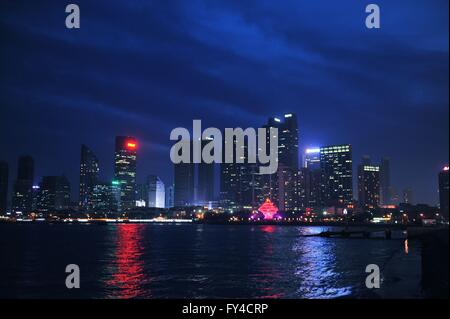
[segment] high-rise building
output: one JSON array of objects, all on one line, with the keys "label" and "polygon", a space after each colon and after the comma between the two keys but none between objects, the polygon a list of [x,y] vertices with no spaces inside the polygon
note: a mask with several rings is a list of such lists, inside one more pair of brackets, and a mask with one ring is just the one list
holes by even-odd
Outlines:
[{"label": "high-rise building", "polygon": [[271,175],[260,176],[261,184],[260,189],[264,192],[261,197],[270,198],[275,205],[278,206],[279,210],[285,212],[295,211],[299,209],[298,191],[297,187],[298,179],[297,177],[299,168],[299,155],[298,151],[299,141],[299,134],[296,114],[289,113],[284,115],[282,119],[275,117],[269,118],[268,123],[263,127],[267,129],[266,138],[268,146],[270,137],[269,130],[272,127],[278,129],[278,168],[277,172]]},{"label": "high-rise building", "polygon": [[309,169],[310,170],[319,170],[321,169],[320,162],[320,148],[309,148],[305,150],[304,161],[304,167]]},{"label": "high-rise building", "polygon": [[358,167],[358,198],[360,206],[364,209],[372,209],[378,207],[380,203],[380,167],[375,165],[371,165],[369,161],[364,161],[363,159],[363,163]]},{"label": "high-rise building", "polygon": [[34,177],[34,159],[30,156],[21,156],[18,161],[18,170],[17,179],[14,184],[14,190],[12,206],[14,212],[17,213],[27,214],[31,212],[32,208],[32,189]]},{"label": "high-rise building", "polygon": [[174,207],[174,189],[173,185],[170,185],[166,187],[165,194],[165,206],[166,208],[170,208]]},{"label": "high-rise building", "polygon": [[8,183],[9,173],[8,163],[4,161],[0,161],[0,215],[2,215],[6,214],[7,208]]},{"label": "high-rise building", "polygon": [[39,212],[44,213],[52,213],[69,209],[70,205],[70,184],[68,180],[65,176],[44,176],[39,186],[39,198],[37,202],[37,208]]},{"label": "high-rise building", "polygon": [[318,207],[322,206],[321,193],[321,182],[322,174],[320,169],[313,169],[306,167],[299,169],[298,180],[298,185],[299,207],[304,209],[305,208],[309,208]]},{"label": "high-rise building", "polygon": [[117,136],[115,142],[115,155],[114,176],[114,180],[119,183],[120,189],[120,198],[119,207],[121,211],[128,210],[136,206],[136,171],[137,149],[137,141],[134,137],[124,136]]},{"label": "high-rise building", "polygon": [[82,211],[88,210],[90,198],[93,192],[93,188],[97,185],[98,181],[99,167],[99,163],[97,158],[93,152],[85,145],[81,145],[80,168],[80,174],[79,205]]},{"label": "high-rise building", "polygon": [[89,212],[96,214],[106,214],[116,212],[118,208],[117,205],[117,201],[116,197],[114,193],[114,185],[111,183],[97,182],[97,184],[93,186],[90,197],[89,204]]},{"label": "high-rise building", "polygon": [[390,183],[390,162],[389,158],[383,158],[381,159],[380,170],[380,201],[382,205],[388,205],[392,204],[392,191]]},{"label": "high-rise building", "polygon": [[185,206],[194,205],[194,197],[195,167],[195,163],[179,163],[174,165],[174,206]]},{"label": "high-rise building", "polygon": [[165,188],[164,184],[160,178],[158,176],[154,175],[149,175],[147,179],[148,191],[148,201],[146,206],[148,207],[157,208],[165,208]]},{"label": "high-rise building", "polygon": [[352,204],[353,200],[353,180],[352,157],[352,152],[351,145],[347,144],[343,145],[338,145],[321,147],[320,152],[320,159],[322,175],[321,187],[322,191],[322,197],[323,203],[327,206],[346,206]]},{"label": "high-rise building", "polygon": [[445,166],[439,174],[439,193],[440,207],[440,211],[444,218],[447,220],[449,219],[449,167]]},{"label": "high-rise building", "polygon": [[403,191],[403,203],[412,204],[413,204],[413,192],[411,188],[405,188]]}]

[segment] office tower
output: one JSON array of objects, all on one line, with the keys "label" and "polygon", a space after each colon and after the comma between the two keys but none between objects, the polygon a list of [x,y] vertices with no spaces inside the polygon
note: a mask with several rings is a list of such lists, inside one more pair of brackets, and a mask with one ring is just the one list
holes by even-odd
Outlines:
[{"label": "office tower", "polygon": [[392,203],[392,194],[390,182],[390,162],[389,158],[382,158],[381,160],[380,171],[380,201],[382,205],[388,205]]},{"label": "office tower", "polygon": [[174,207],[174,189],[173,185],[169,185],[171,186],[167,186],[165,192],[165,206],[166,208],[170,208]]},{"label": "office tower", "polygon": [[147,179],[148,198],[147,207],[160,208],[165,208],[165,188],[164,184],[160,178],[158,176],[154,175],[149,175]]},{"label": "office tower", "polygon": [[[197,195],[196,199],[197,203],[202,205],[206,205],[214,200],[215,174],[215,167],[214,163],[205,163],[202,161],[198,166],[198,176]],[[214,139],[210,138],[202,141],[202,148],[211,141]]]},{"label": "office tower", "polygon": [[140,183],[136,184],[136,194],[135,198],[136,202],[136,207],[148,207],[149,199],[149,188],[148,183]]},{"label": "office tower", "polygon": [[127,136],[117,136],[115,142],[115,155],[114,176],[114,180],[119,183],[120,189],[120,196],[119,209],[122,211],[128,210],[135,207],[136,185],[136,170],[137,148],[137,141],[135,138]]},{"label": "office tower", "polygon": [[97,158],[95,155],[86,145],[81,145],[80,170],[80,175],[79,198],[79,205],[82,211],[86,211],[88,209],[90,198],[92,194],[94,186],[97,185],[98,180],[99,168],[99,163]]},{"label": "office tower", "polygon": [[304,167],[299,170],[298,179],[298,185],[299,207],[304,209],[318,207],[322,206],[321,195],[321,181],[322,175],[320,169],[312,169],[308,167]]},{"label": "office tower", "polygon": [[369,160],[365,160],[363,159],[362,164],[358,168],[358,198],[360,206],[365,209],[372,209],[378,207],[380,203],[380,167],[375,165],[371,165]]},{"label": "office tower", "polygon": [[7,208],[8,183],[9,172],[8,163],[4,161],[0,161],[0,215],[2,215],[6,214]]},{"label": "office tower", "polygon": [[185,206],[194,205],[194,185],[195,163],[180,163],[178,164],[174,164],[174,206]]},{"label": "office tower", "polygon": [[39,197],[37,204],[37,208],[40,213],[52,213],[69,209],[70,203],[70,184],[68,180],[65,176],[44,176],[40,184]]},{"label": "office tower", "polygon": [[319,170],[321,169],[320,164],[320,148],[309,148],[305,150],[304,161],[304,167],[309,169],[310,170]]},{"label": "office tower", "polygon": [[445,166],[439,174],[439,193],[440,207],[440,211],[444,218],[447,220],[449,219],[449,167]]},{"label": "office tower", "polygon": [[271,175],[261,176],[261,182],[260,189],[264,192],[263,196],[271,199],[281,212],[285,212],[294,211],[299,209],[297,182],[297,178],[299,166],[299,155],[298,151],[299,137],[297,118],[295,114],[285,114],[282,119],[275,117],[269,118],[268,123],[262,127],[267,128],[266,140],[267,138],[267,150],[269,143],[269,129],[272,127],[278,129],[278,168],[277,172]]},{"label": "office tower", "polygon": [[413,204],[413,192],[411,188],[405,188],[403,191],[403,203],[412,204]]},{"label": "office tower", "polygon": [[352,152],[351,145],[348,144],[344,145],[338,145],[321,147],[320,152],[320,158],[322,174],[322,180],[321,184],[322,192],[322,200],[326,206],[346,206],[352,204],[353,200],[353,180],[352,157]]},{"label": "office tower", "polygon": [[27,214],[31,212],[32,208],[32,190],[34,175],[34,159],[30,156],[21,156],[18,161],[18,170],[17,179],[14,184],[14,190],[12,207],[14,212],[17,213]]},{"label": "office tower", "polygon": [[107,214],[111,213],[116,212],[118,208],[117,205],[117,200],[114,191],[114,185],[111,183],[97,182],[97,184],[93,186],[89,202],[89,212],[96,214]]}]

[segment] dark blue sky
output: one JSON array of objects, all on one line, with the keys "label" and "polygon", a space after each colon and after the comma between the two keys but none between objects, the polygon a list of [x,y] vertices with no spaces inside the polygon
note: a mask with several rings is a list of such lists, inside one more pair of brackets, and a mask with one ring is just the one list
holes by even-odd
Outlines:
[{"label": "dark blue sky", "polygon": [[[437,172],[448,160],[449,146],[448,51],[448,1],[407,0],[371,1],[381,6],[381,30],[368,30],[364,26],[366,1],[263,1],[162,1],[142,1],[1,1],[0,6],[0,158],[10,161],[15,179],[15,162],[20,154],[29,153],[35,157],[37,176],[66,173],[77,192],[80,144],[85,143],[98,154],[103,178],[112,178],[114,135],[134,135],[140,140],[138,180],[152,173],[160,175],[167,184],[172,178],[172,167],[169,161],[169,131],[178,126],[191,127],[193,119],[202,119],[204,126],[229,127],[259,126],[270,116],[295,111],[299,118],[301,147],[346,143],[353,144],[355,165],[366,153],[376,162],[382,156],[390,156],[393,185],[399,191],[406,187],[413,188],[415,201],[435,204],[437,200]],[[65,5],[76,2],[81,8],[81,30],[65,29]]]}]

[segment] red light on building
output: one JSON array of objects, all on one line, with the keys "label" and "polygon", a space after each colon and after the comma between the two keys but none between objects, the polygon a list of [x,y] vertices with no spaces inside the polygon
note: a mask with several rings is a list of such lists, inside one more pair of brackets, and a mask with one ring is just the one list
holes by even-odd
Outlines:
[{"label": "red light on building", "polygon": [[136,149],[137,145],[135,142],[127,142],[127,144],[126,144],[128,149]]}]

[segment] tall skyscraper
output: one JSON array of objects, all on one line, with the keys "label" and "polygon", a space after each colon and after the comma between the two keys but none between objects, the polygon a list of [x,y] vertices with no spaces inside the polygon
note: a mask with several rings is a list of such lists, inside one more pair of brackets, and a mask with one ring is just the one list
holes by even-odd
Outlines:
[{"label": "tall skyscraper", "polygon": [[351,145],[346,144],[344,145],[339,145],[322,147],[320,150],[320,157],[322,176],[321,189],[322,187],[322,198],[326,206],[345,206],[351,204],[353,201],[353,180],[352,157],[352,152]]},{"label": "tall skyscraper", "polygon": [[39,198],[37,204],[37,208],[39,212],[44,213],[52,213],[64,210],[67,210],[70,206],[70,184],[68,180],[65,176],[44,176],[39,186]]},{"label": "tall skyscraper", "polygon": [[9,172],[8,163],[4,161],[0,161],[0,215],[2,215],[6,214],[7,208],[7,198],[8,192]]},{"label": "tall skyscraper", "polygon": [[[198,166],[198,175],[197,198],[197,203],[204,205],[210,202],[214,201],[215,171],[215,167],[214,163],[205,163],[202,161]],[[207,144],[211,140],[202,141],[202,147]]]},{"label": "tall skyscraper", "polygon": [[445,166],[439,174],[439,193],[440,207],[440,211],[443,216],[447,221],[449,218],[449,167]]},{"label": "tall skyscraper", "polygon": [[[268,123],[263,127],[268,130],[272,127],[278,129],[278,169],[276,173],[271,176],[267,175],[261,177],[261,188],[263,192],[269,190],[269,193],[263,194],[263,197],[269,197],[280,210],[287,212],[294,211],[299,209],[299,205],[297,183],[298,183],[299,157],[298,149],[299,143],[299,134],[296,114],[289,113],[284,115],[282,119],[275,117],[269,118]],[[268,131],[266,137],[269,146],[269,133]]]},{"label": "tall skyscraper", "polygon": [[365,209],[372,209],[378,207],[380,203],[380,167],[375,165],[370,165],[369,161],[364,161],[363,159],[363,163],[358,167],[358,198],[360,206]]},{"label": "tall skyscraper", "polygon": [[300,208],[311,208],[318,207],[322,206],[321,193],[321,180],[322,176],[321,169],[305,167],[299,170],[298,181],[298,188],[299,204]]},{"label": "tall skyscraper", "polygon": [[121,211],[132,209],[136,204],[135,200],[136,192],[136,171],[137,149],[137,141],[134,137],[124,136],[117,136],[115,142],[115,155],[114,176],[114,180],[119,183],[120,189],[120,199],[119,206]]},{"label": "tall skyscraper", "polygon": [[85,145],[81,145],[80,168],[80,192],[79,203],[80,207],[84,212],[88,209],[90,198],[93,192],[94,187],[97,185],[98,181],[99,167],[99,163],[97,158],[93,152]]},{"label": "tall skyscraper", "polygon": [[166,208],[170,208],[174,207],[174,189],[173,185],[170,185],[166,187],[165,194],[165,206]]},{"label": "tall skyscraper", "polygon": [[392,192],[390,182],[390,162],[389,158],[382,158],[381,160],[380,171],[380,201],[382,205],[387,205],[392,204]]},{"label": "tall skyscraper", "polygon": [[117,201],[114,192],[114,185],[111,183],[97,182],[93,187],[91,193],[89,203],[89,212],[96,214],[107,214],[111,213],[116,212],[118,208],[117,205]]},{"label": "tall skyscraper", "polygon": [[17,179],[14,184],[14,188],[13,201],[12,205],[14,213],[20,213],[27,214],[31,212],[32,208],[32,189],[34,177],[34,159],[30,156],[21,156],[18,161],[18,170]]},{"label": "tall skyscraper", "polygon": [[195,171],[195,163],[181,163],[177,164],[174,164],[174,206],[185,206],[194,205],[194,201]]},{"label": "tall skyscraper", "polygon": [[305,150],[304,161],[304,167],[309,169],[310,170],[319,170],[321,169],[320,162],[320,148],[309,148]]},{"label": "tall skyscraper", "polygon": [[160,208],[165,208],[165,188],[164,184],[160,178],[158,176],[154,175],[149,175],[147,179],[148,191],[148,198],[147,207]]}]

